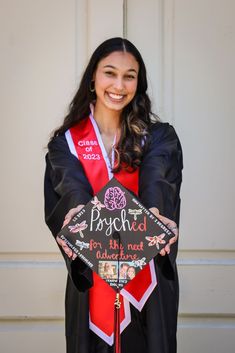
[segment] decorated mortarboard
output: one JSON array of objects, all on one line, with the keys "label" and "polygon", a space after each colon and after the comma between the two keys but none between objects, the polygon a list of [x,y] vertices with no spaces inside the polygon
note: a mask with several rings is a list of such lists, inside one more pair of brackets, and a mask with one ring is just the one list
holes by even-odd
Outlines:
[{"label": "decorated mortarboard", "polygon": [[137,197],[128,190],[113,177],[105,186],[102,190],[93,197],[81,211],[76,214],[69,223],[60,231],[58,235],[77,255],[82,261],[94,271],[115,290],[122,288],[138,274],[149,262],[153,258],[160,252],[175,234],[168,228],[151,212],[143,205]]}]

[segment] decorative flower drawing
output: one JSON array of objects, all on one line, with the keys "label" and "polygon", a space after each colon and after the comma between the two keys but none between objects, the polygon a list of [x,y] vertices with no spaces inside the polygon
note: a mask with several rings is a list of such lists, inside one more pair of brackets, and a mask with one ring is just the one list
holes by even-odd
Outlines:
[{"label": "decorative flower drawing", "polygon": [[82,239],[83,237],[84,239],[84,233],[83,235],[82,230],[84,230],[89,226],[86,224],[86,220],[83,221],[83,222],[75,224],[76,225],[70,226],[68,227],[71,233],[78,233],[78,231]]},{"label": "decorative flower drawing", "polygon": [[140,267],[141,270],[145,264],[146,266],[146,259],[144,256],[142,259],[136,260],[133,261],[133,266],[136,267]]},{"label": "decorative flower drawing", "polygon": [[97,197],[98,196],[94,196],[94,199],[90,202],[95,205],[93,207],[93,208],[97,208],[99,211],[103,208],[105,208],[105,205],[100,202]]},{"label": "decorative flower drawing", "polygon": [[166,244],[166,243],[165,239],[164,241],[165,233],[160,234],[159,236],[155,236],[151,237],[147,236],[144,238],[149,241],[148,246],[152,246],[156,245],[156,246],[159,251],[160,247],[159,249],[159,244]]}]

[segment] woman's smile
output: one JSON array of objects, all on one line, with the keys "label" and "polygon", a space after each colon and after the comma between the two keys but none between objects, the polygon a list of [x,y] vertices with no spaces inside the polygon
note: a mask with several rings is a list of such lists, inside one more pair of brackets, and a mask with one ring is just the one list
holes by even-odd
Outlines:
[{"label": "woman's smile", "polygon": [[106,92],[109,98],[113,101],[118,103],[124,99],[125,97],[125,95],[118,94],[109,92]]}]

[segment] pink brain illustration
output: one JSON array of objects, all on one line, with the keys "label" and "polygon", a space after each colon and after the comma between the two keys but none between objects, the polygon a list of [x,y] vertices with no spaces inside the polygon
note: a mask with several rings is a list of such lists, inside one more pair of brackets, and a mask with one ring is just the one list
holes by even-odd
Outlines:
[{"label": "pink brain illustration", "polygon": [[125,207],[126,205],[126,200],[125,193],[118,187],[111,187],[107,189],[105,194],[104,201],[105,207],[109,210],[121,209]]}]

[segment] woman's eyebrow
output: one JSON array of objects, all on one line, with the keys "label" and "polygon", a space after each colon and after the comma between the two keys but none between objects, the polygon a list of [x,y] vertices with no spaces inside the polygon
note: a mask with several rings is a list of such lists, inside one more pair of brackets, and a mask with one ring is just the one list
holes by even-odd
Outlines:
[{"label": "woman's eyebrow", "polygon": [[[102,67],[105,68],[110,68],[118,70],[117,69],[115,66],[111,65],[106,65]],[[134,72],[137,73],[137,71],[135,69],[131,68],[126,71],[130,72]]]}]

